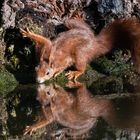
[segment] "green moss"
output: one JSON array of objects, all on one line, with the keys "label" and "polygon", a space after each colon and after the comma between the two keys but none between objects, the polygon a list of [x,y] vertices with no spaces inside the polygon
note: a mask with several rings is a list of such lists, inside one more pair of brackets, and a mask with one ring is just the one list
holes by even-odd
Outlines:
[{"label": "green moss", "polygon": [[67,77],[65,76],[65,72],[62,73],[57,76],[58,77],[52,78],[51,79],[46,81],[45,84],[48,85],[51,83],[56,83],[61,86],[64,87],[65,85],[68,81]]},{"label": "green moss", "polygon": [[17,85],[18,83],[13,75],[4,69],[2,67],[0,70],[0,94],[2,94],[2,95],[6,93],[11,92],[13,89],[14,91],[14,89]]},{"label": "green moss", "polygon": [[116,50],[112,55],[111,53],[111,58],[109,58],[106,56],[101,57],[96,59],[93,64],[93,68],[102,73],[103,73],[116,76],[123,76],[125,72],[126,74],[128,71],[128,73],[133,70],[133,67],[131,61],[130,62],[131,58],[130,53],[126,53],[126,54],[121,50]]},{"label": "green moss", "polygon": [[90,69],[89,70],[89,65],[86,70],[85,74],[84,74],[79,77],[78,78],[79,81],[85,84],[86,84],[87,88],[88,87],[94,82],[103,77],[104,77],[104,75],[100,73],[97,72],[97,71]]},{"label": "green moss", "polygon": [[56,83],[63,87],[64,85],[65,87],[65,85],[68,81],[67,77],[66,77],[64,72],[62,73],[55,78]]}]

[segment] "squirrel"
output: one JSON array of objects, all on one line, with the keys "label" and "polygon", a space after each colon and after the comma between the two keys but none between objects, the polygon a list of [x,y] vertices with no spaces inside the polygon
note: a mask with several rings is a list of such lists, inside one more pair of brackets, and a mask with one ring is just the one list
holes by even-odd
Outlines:
[{"label": "squirrel", "polygon": [[[70,81],[72,79],[76,80],[80,75],[84,73],[86,66],[86,64],[98,57],[106,54],[112,50],[114,48],[125,48],[130,50],[133,62],[136,67],[137,72],[140,73],[140,23],[138,19],[134,18],[128,18],[126,19],[118,19],[111,23],[101,30],[101,32],[97,35],[94,34],[92,30],[84,21],[77,19],[72,19],[66,20],[64,24],[69,30],[58,35],[58,37],[54,40],[50,41],[49,39],[44,39],[39,42],[37,41],[36,37],[33,40],[38,43],[42,44],[45,44],[45,42],[50,42],[51,46],[51,50],[49,50],[49,61],[47,64],[43,59],[43,61],[39,63],[38,67],[36,69],[37,77],[37,81],[40,83],[44,82],[44,81],[56,76],[66,69],[67,68],[73,65],[75,66],[76,70],[77,71],[70,71],[66,73],[66,75]],[[44,53],[43,54],[42,56],[48,56],[48,54]],[[33,34],[37,36],[39,35]]]},{"label": "squirrel", "polygon": [[[66,86],[68,88],[60,87],[59,85],[53,84],[47,85],[43,84],[39,84],[37,90],[37,100],[40,102],[41,106],[41,112],[38,117],[39,117],[38,121],[31,125],[26,127],[24,133],[25,134],[29,133],[30,135],[35,131],[40,128],[45,127],[55,122],[59,123],[63,127],[57,129],[56,132],[65,132],[62,134],[65,134],[70,137],[75,136],[79,136],[84,134],[88,132],[96,125],[98,118],[101,118],[106,121],[106,123],[113,127],[118,128],[130,130],[140,130],[140,121],[139,117],[135,117],[140,114],[139,107],[140,101],[139,103],[140,97],[136,95],[130,95],[130,96],[126,98],[126,97],[119,99],[119,104],[117,103],[118,99],[117,97],[105,95],[106,96],[95,96],[95,94],[87,89],[84,83],[69,81]],[[129,106],[128,109],[126,109],[126,106]],[[131,117],[128,116],[128,114],[131,114]],[[125,108],[125,113],[124,111]]]},{"label": "squirrel", "polygon": [[[37,89],[37,99],[40,103],[42,108],[42,113],[38,116],[43,119],[39,119],[37,122],[30,126],[26,126],[24,134],[25,134],[29,133],[31,136],[34,131],[35,131],[40,128],[44,127],[55,122],[59,123],[60,124],[66,128],[62,128],[62,131],[66,133],[69,136],[78,136],[86,133],[96,124],[98,117],[102,117],[106,120],[111,120],[113,117],[114,112],[113,108],[112,103],[110,100],[106,99],[101,99],[97,97],[93,97],[91,93],[87,90],[85,85],[81,83],[77,82],[76,83],[69,81],[68,85],[66,86],[70,89],[73,88],[73,90],[66,90],[58,85],[54,84],[55,85],[52,84],[47,86],[44,84],[40,84]],[[56,130],[59,131],[61,130]]]}]

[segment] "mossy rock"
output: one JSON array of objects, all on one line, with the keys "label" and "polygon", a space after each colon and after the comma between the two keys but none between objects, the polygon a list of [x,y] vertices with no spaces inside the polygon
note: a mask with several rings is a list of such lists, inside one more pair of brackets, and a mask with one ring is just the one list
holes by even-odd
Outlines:
[{"label": "mossy rock", "polygon": [[3,94],[8,93],[12,91],[13,89],[14,91],[14,89],[17,85],[18,83],[13,75],[6,70],[2,68],[0,70],[0,95],[5,95]]},{"label": "mossy rock", "polygon": [[131,73],[129,72],[134,71],[134,68],[132,64],[131,56],[129,51],[128,50],[125,54],[125,52],[119,49],[111,53],[113,54],[108,54],[108,56],[104,56],[100,57],[95,60],[94,61],[91,65],[92,65],[93,69],[97,70],[99,72],[109,75],[118,76],[120,77],[124,75],[124,73]]}]

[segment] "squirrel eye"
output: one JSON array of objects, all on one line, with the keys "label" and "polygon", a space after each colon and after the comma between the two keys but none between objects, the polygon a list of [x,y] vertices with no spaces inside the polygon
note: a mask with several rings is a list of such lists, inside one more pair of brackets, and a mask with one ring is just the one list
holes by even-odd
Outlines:
[{"label": "squirrel eye", "polygon": [[50,92],[47,92],[48,95],[50,95]]},{"label": "squirrel eye", "polygon": [[48,72],[47,70],[46,75],[49,75],[49,71]]}]

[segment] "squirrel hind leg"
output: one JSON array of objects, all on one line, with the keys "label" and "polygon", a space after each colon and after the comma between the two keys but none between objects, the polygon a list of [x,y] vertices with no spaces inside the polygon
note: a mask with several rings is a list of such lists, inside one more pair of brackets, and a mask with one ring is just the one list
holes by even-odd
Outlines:
[{"label": "squirrel hind leg", "polygon": [[78,77],[84,73],[80,71],[70,71],[68,72],[64,75],[68,77],[68,80],[74,80],[76,82]]},{"label": "squirrel hind leg", "polygon": [[78,77],[84,73],[86,66],[85,60],[84,62],[83,59],[81,59],[77,56],[79,59],[76,59],[75,66],[77,70],[75,71],[71,71],[67,73],[66,74],[66,75],[70,81],[71,80],[73,79],[75,81],[76,81]]}]

